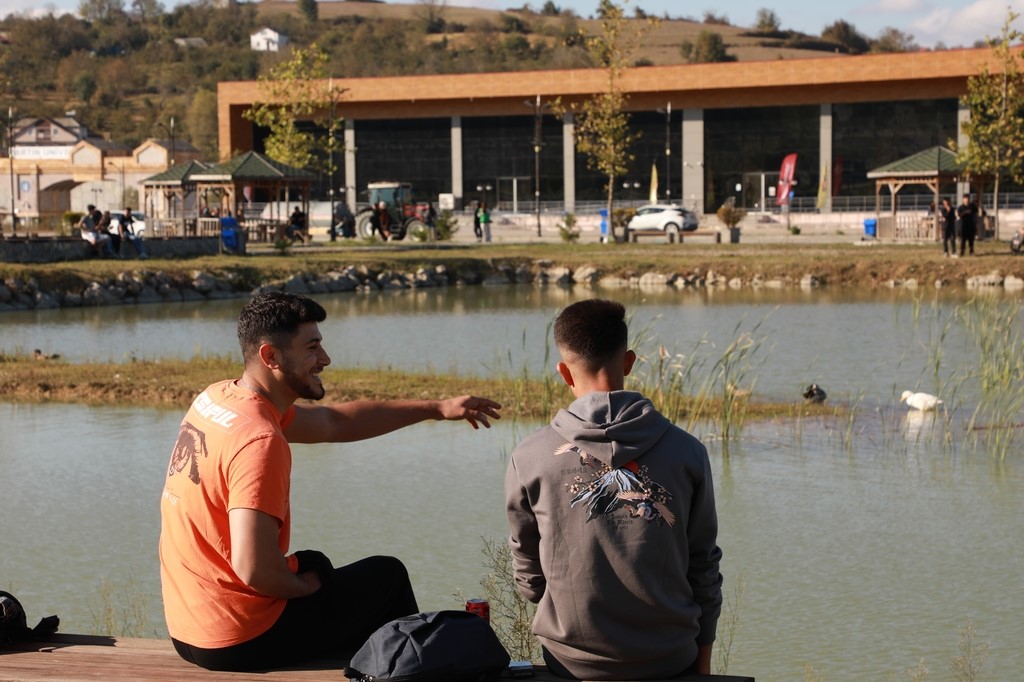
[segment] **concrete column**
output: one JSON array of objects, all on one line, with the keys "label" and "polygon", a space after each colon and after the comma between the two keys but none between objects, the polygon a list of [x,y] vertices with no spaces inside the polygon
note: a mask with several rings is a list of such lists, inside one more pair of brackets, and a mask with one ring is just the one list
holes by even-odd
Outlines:
[{"label": "concrete column", "polygon": [[[965,131],[964,126],[970,119],[970,109],[961,103],[958,108],[957,117],[957,147],[961,149],[966,148],[970,141],[968,136]],[[957,182],[957,195],[953,203],[954,208],[960,204],[962,196],[971,192],[970,183],[962,182]]]},{"label": "concrete column", "polygon": [[705,174],[704,151],[704,130],[703,109],[683,109],[682,130],[682,192],[679,204],[692,210],[700,216],[705,212],[704,198]]},{"label": "concrete column", "polygon": [[833,169],[833,115],[831,103],[822,103],[820,107],[819,140],[820,173],[819,178],[819,210],[823,213],[832,212],[832,196],[831,192],[833,181],[832,175]]},{"label": "concrete column", "polygon": [[356,146],[355,123],[352,119],[346,118],[344,122],[344,157],[346,200],[347,205],[352,212],[356,212],[357,194],[356,157],[357,150]]},{"label": "concrete column", "polygon": [[451,191],[454,196],[456,208],[461,208],[463,204],[464,189],[463,170],[463,141],[461,121],[461,116],[451,116],[451,174],[452,182]]},{"label": "concrete column", "polygon": [[576,209],[575,202],[575,132],[574,115],[570,112],[565,112],[563,119],[563,168],[564,190],[564,211],[574,213]]}]

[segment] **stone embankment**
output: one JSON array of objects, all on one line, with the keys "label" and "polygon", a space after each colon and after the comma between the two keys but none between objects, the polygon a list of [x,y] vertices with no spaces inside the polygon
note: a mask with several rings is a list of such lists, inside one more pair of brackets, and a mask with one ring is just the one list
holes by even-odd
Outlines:
[{"label": "stone embankment", "polygon": [[[0,311],[168,302],[198,301],[248,296],[255,291],[280,290],[308,294],[363,292],[472,285],[549,284],[565,286],[580,285],[610,288],[636,287],[641,288],[784,288],[788,287],[815,288],[826,284],[823,278],[808,273],[799,277],[754,275],[746,278],[721,274],[711,270],[686,273],[647,272],[640,274],[607,274],[597,267],[585,265],[573,269],[546,261],[536,261],[530,264],[478,264],[477,268],[439,265],[410,272],[376,269],[364,265],[346,267],[322,273],[298,272],[285,279],[260,283],[254,287],[250,278],[235,270],[177,272],[125,271],[104,281],[45,287],[36,279],[9,278],[0,284]],[[955,283],[940,279],[930,283],[935,288],[961,283],[969,288],[1001,287],[1009,290],[1024,290],[1024,278],[994,272]],[[884,281],[886,286],[908,288],[928,285],[915,279]]]}]

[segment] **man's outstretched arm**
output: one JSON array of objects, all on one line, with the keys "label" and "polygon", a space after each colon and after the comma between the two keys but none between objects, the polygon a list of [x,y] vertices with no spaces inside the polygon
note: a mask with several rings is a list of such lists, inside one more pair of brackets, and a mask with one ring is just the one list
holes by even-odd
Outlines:
[{"label": "man's outstretched arm", "polygon": [[501,405],[491,400],[468,395],[444,400],[410,400],[380,401],[360,400],[330,405],[297,405],[294,419],[285,431],[288,441],[296,443],[351,442],[379,436],[422,421],[433,420],[467,420],[475,429],[482,425],[489,429],[491,419],[500,419]]}]

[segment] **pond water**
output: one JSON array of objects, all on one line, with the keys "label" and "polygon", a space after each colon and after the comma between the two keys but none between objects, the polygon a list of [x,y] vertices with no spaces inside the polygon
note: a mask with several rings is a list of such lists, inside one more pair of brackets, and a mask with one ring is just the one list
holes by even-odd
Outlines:
[{"label": "pond water", "polygon": [[[943,347],[947,364],[939,369],[939,379],[948,378],[964,361],[971,362],[968,345],[959,328],[946,329],[946,321],[964,298],[953,294],[937,298],[935,292],[819,290],[668,291],[663,287],[652,290],[598,290],[596,294],[624,302],[632,316],[631,333],[638,338],[637,351],[653,358],[661,345],[671,352],[714,361],[739,334],[748,333],[758,341],[746,378],[764,398],[797,399],[811,381],[822,385],[830,395],[869,402],[891,402],[904,389],[936,390],[931,348]],[[545,356],[551,352],[549,323],[558,310],[573,301],[596,295],[591,289],[526,286],[407,291],[369,295],[343,294],[319,297],[329,314],[321,329],[334,366],[432,370],[482,376],[500,372],[519,373],[525,365],[534,374],[545,371]],[[234,326],[242,300],[198,303],[67,309],[9,313],[0,318],[0,352],[31,352],[35,347],[75,362],[88,360],[122,362],[128,360],[239,354]]]},{"label": "pond water", "polygon": [[[960,301],[943,298],[939,302],[886,292],[864,296],[778,292],[713,297],[669,296],[622,291],[608,293],[631,306],[634,330],[650,329],[650,344],[718,353],[742,330],[764,339],[748,377],[758,392],[788,400],[812,379],[826,387],[831,399],[858,405],[856,419],[750,422],[726,449],[712,423],[693,429],[709,445],[716,481],[727,597],[745,583],[729,671],[756,675],[759,682],[804,679],[808,665],[825,680],[901,680],[923,657],[933,680],[954,680],[949,664],[958,653],[959,631],[970,618],[991,652],[983,671],[993,680],[1017,679],[1023,662],[1024,545],[1018,539],[1024,499],[1019,433],[1004,462],[978,442],[955,439],[972,407],[969,396],[948,414],[920,416],[897,406],[895,392],[952,380],[978,359],[962,327],[947,324]],[[132,593],[147,596],[143,635],[164,635],[156,554],[160,487],[182,411],[0,403],[0,468],[6,482],[0,501],[0,587],[18,594],[33,620],[57,612],[65,631],[96,631],[105,603],[124,604]],[[338,564],[376,553],[394,554],[407,562],[423,609],[450,608],[481,592],[483,538],[503,539],[502,483],[507,453],[534,425],[508,419],[479,433],[461,424],[423,424],[364,443],[295,447],[292,548],[319,547]],[[529,288],[518,291],[476,288],[436,294],[323,297],[330,316],[322,328],[336,365],[450,369],[476,375],[526,363],[542,371],[548,322],[557,309],[589,292]],[[240,300],[199,305],[18,313],[0,319],[0,352],[41,347],[74,360],[228,353],[235,348],[233,324]]]}]

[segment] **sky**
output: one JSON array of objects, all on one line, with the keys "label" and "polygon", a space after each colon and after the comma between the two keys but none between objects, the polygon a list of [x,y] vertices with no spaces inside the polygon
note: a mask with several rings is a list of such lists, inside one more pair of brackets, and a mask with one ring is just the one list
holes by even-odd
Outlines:
[{"label": "sky", "polygon": [[[727,18],[732,25],[753,27],[759,9],[766,8],[775,12],[783,29],[797,30],[812,35],[819,35],[824,27],[843,18],[869,39],[877,37],[882,30],[892,27],[912,36],[915,43],[924,47],[933,47],[940,42],[947,47],[972,46],[975,41],[998,35],[1010,7],[1024,15],[1024,0],[832,0],[828,2],[813,2],[809,0],[731,0],[726,3],[719,0],[630,0],[624,3],[630,12],[632,7],[640,7],[651,15],[701,19],[707,11]],[[79,0],[0,0],[0,15],[46,11],[76,11]],[[523,0],[447,0],[448,4],[503,9],[523,6]],[[554,0],[557,7],[573,10],[582,17],[593,15],[598,0]],[[526,0],[537,9],[544,4],[544,0]],[[174,7],[178,0],[163,0],[165,7]],[[1024,17],[1017,22],[1018,27],[1024,28]]]}]

